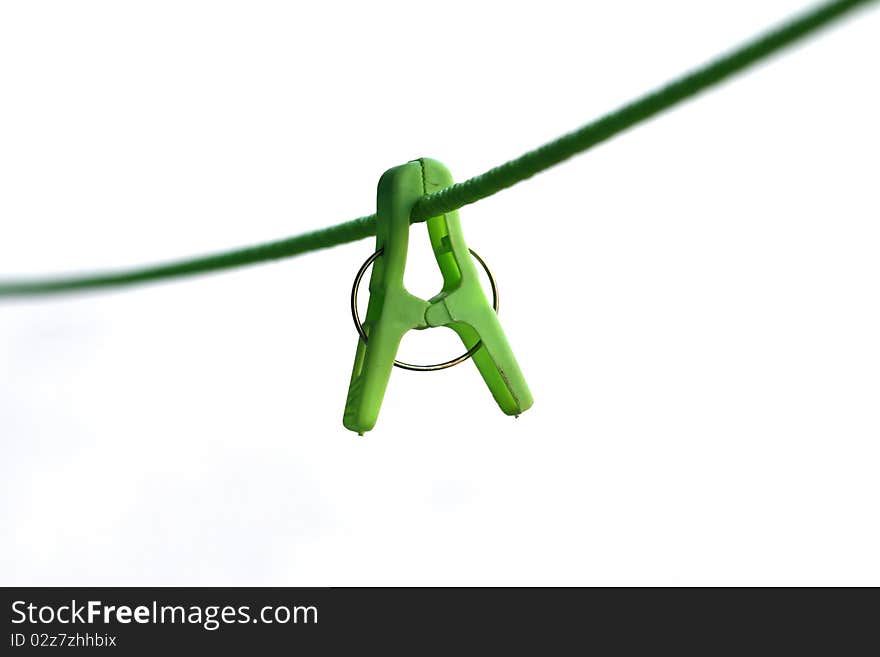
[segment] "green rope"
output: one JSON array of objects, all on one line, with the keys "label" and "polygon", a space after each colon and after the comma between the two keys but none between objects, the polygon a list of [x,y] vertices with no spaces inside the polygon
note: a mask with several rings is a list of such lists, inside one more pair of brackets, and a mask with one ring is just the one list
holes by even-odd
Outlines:
[{"label": "green rope", "polygon": [[176,278],[237,267],[289,257],[358,240],[375,234],[375,216],[371,215],[323,229],[276,241],[211,255],[121,271],[66,278],[54,278],[0,282],[0,296],[21,296],[59,293],[130,285],[171,278]]},{"label": "green rope", "polygon": [[[492,195],[587,150],[608,139],[711,87],[839,19],[853,10],[873,3],[877,0],[836,0],[821,5],[758,37],[735,50],[579,129],[482,174],[422,198],[413,208],[411,221],[415,222],[452,211]],[[179,261],[116,272],[70,277],[0,281],[0,297],[48,294],[129,285],[226,269],[293,256],[358,240],[375,234],[375,214],[323,229],[277,241]]]},{"label": "green rope", "polygon": [[602,142],[717,84],[841,17],[859,6],[870,4],[874,0],[845,0],[826,3],[747,43],[735,50],[591,123],[485,173],[425,197],[414,206],[412,215],[413,221],[422,221],[462,207],[492,195],[585,151]]}]

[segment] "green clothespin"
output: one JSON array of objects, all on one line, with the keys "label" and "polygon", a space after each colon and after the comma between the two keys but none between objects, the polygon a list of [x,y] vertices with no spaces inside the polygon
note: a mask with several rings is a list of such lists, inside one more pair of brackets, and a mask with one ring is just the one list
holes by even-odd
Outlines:
[{"label": "green clothespin", "polygon": [[442,291],[427,302],[405,290],[403,280],[408,248],[411,210],[420,197],[452,185],[451,173],[441,163],[430,159],[421,159],[390,169],[380,178],[377,196],[377,249],[370,262],[375,261],[370,281],[370,301],[357,348],[343,420],[344,427],[361,434],[372,429],[376,422],[401,339],[409,329],[448,326],[459,335],[499,406],[507,415],[518,415],[532,406],[533,399],[495,313],[480,285],[477,272],[464,239],[457,211],[427,219],[427,226],[432,247],[444,280]]}]

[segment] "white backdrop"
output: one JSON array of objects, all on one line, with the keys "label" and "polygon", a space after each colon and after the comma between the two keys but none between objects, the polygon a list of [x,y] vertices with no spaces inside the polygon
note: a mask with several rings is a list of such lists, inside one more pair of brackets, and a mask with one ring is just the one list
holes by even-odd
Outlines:
[{"label": "white backdrop", "polygon": [[[471,364],[435,376],[394,371],[378,426],[363,439],[342,428],[341,417],[356,340],[346,304],[351,278],[373,245],[365,241],[287,261],[192,280],[96,295],[0,304],[1,584],[173,585],[548,584],[615,585],[880,584],[878,509],[880,452],[880,204],[878,200],[880,12],[871,10],[731,82],[546,174],[461,211],[466,238],[492,265],[502,290],[502,321],[537,401],[518,421],[500,414]],[[5,2],[0,9],[0,276],[121,267],[283,237],[372,212],[377,179],[384,169],[418,156],[436,157],[462,180],[588,121],[809,5],[804,2],[453,2],[405,2]],[[459,350],[449,333],[438,330],[408,336],[401,355],[424,361]],[[419,226],[409,281],[414,292],[429,296],[436,278]]]}]

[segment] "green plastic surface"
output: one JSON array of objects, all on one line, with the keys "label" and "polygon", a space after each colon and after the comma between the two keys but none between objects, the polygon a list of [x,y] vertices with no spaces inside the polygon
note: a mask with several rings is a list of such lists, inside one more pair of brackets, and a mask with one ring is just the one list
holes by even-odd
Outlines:
[{"label": "green plastic surface", "polygon": [[458,212],[454,211],[428,219],[427,226],[432,247],[444,280],[442,291],[427,302],[406,291],[403,281],[408,248],[411,210],[422,196],[453,185],[451,174],[440,162],[425,158],[390,169],[380,178],[377,196],[377,249],[384,249],[384,253],[374,264],[369,286],[370,298],[366,317],[363,323],[368,343],[359,339],[343,419],[344,427],[362,434],[375,426],[401,339],[408,330],[444,326],[454,329],[469,350],[482,340],[482,344],[472,358],[500,408],[508,415],[518,415],[532,406],[533,399],[499,322],[479,282],[478,274],[462,234]]}]

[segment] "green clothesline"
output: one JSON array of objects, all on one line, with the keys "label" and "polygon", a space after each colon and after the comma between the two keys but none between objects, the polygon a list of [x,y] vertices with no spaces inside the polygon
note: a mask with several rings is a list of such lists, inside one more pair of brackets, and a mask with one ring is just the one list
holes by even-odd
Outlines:
[{"label": "green clothesline", "polygon": [[[587,150],[600,143],[721,82],[841,18],[856,9],[872,4],[877,0],[838,0],[822,4],[695,70],[599,119],[519,157],[463,182],[424,197],[414,206],[411,221],[417,222],[452,211],[492,195]],[[326,228],[276,241],[168,263],[89,275],[0,281],[0,297],[40,295],[124,286],[215,271],[289,257],[358,240],[375,234],[375,215],[370,215]]]}]

